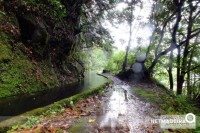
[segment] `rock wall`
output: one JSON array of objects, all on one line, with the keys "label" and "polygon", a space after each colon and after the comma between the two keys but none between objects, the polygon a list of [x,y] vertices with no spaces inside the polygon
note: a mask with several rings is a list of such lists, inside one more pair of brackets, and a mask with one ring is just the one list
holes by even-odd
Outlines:
[{"label": "rock wall", "polygon": [[68,25],[65,19],[62,20],[51,17],[46,16],[41,12],[33,7],[30,7],[25,4],[20,3],[18,0],[10,0],[8,1],[0,1],[0,69],[0,97],[7,97],[15,95],[25,94],[32,93],[54,87],[75,82],[83,78],[84,66],[79,64],[77,60],[73,59],[71,55],[73,54],[75,42],[75,28],[70,28],[76,26],[78,22],[74,22],[74,25],[67,27],[63,28],[62,22]]}]

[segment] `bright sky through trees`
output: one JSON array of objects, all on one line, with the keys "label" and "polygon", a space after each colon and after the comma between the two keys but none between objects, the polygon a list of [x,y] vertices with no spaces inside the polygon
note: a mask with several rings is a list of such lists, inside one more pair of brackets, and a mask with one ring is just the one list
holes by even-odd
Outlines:
[{"label": "bright sky through trees", "polygon": [[[135,48],[135,47],[143,45],[144,46],[149,44],[149,38],[151,37],[153,29],[154,29],[153,25],[150,23],[149,18],[151,14],[153,1],[151,0],[141,0],[143,1],[142,6],[136,5],[133,13],[134,19],[132,23],[133,23],[133,30],[132,39],[131,48]],[[116,27],[115,27],[110,23],[107,21],[106,20],[104,24],[106,28],[108,28],[115,42],[114,47],[115,45],[118,49],[119,50],[125,50],[128,43],[129,35],[129,26],[126,20],[123,23],[119,24],[115,24]],[[127,4],[123,3],[119,3],[116,7],[115,11],[116,10],[122,12],[127,6]]]}]

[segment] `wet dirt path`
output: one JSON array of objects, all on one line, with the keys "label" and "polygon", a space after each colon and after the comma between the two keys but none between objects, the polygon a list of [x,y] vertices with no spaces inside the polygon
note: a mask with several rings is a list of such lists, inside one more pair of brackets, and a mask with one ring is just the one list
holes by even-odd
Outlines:
[{"label": "wet dirt path", "polygon": [[[95,95],[81,101],[75,104],[73,104],[67,108],[63,108],[62,112],[54,115],[50,117],[46,116],[42,122],[38,124],[34,125],[30,128],[23,128],[23,126],[16,131],[11,133],[158,133],[162,132],[158,125],[151,124],[151,120],[157,116],[159,116],[159,110],[158,106],[151,103],[145,102],[140,99],[134,95],[134,88],[139,87],[139,85],[135,85],[122,81],[117,78],[113,76],[109,76],[114,82],[108,86],[105,90],[102,95]],[[142,85],[143,89],[146,86]],[[148,87],[145,89],[149,89]]]},{"label": "wet dirt path", "polygon": [[88,101],[94,103],[85,107],[79,107],[84,109],[90,114],[87,116],[79,117],[74,120],[73,125],[68,131],[74,133],[78,132],[85,133],[153,133],[162,132],[158,126],[151,124],[151,120],[154,116],[158,116],[159,111],[157,106],[140,100],[139,98],[134,95],[134,88],[125,82],[120,80],[116,77],[110,76],[112,78],[113,82],[107,89],[104,94],[100,96],[96,96],[95,101]]}]

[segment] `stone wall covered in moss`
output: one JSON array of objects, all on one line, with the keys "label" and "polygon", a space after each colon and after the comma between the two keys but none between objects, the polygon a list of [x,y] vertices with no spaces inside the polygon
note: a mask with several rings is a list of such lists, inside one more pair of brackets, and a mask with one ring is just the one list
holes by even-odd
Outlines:
[{"label": "stone wall covered in moss", "polygon": [[[62,30],[60,27],[62,28],[61,21],[64,21],[64,18],[56,18],[56,16],[52,16],[47,14],[42,14],[45,12],[42,10],[40,11],[36,5],[29,3],[30,1],[8,0],[10,1],[0,1],[0,98],[5,97],[17,95],[34,93],[38,91],[42,91],[46,89],[71,83],[76,82],[81,79],[83,74],[84,68],[75,60],[71,56],[74,44],[74,29],[72,24],[70,28]],[[42,5],[40,2],[38,5]]]}]

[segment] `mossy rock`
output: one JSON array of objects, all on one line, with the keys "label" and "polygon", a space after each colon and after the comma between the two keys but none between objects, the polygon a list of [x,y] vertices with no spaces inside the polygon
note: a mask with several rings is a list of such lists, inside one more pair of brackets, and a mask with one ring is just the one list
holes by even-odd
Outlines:
[{"label": "mossy rock", "polygon": [[48,58],[49,50],[49,46],[48,42],[49,38],[49,35],[46,28],[44,20],[41,18],[37,19],[34,15],[30,14],[25,14],[27,15],[19,16],[17,17],[19,25],[21,36],[22,39],[24,43],[25,44],[29,47],[31,47],[33,51],[33,55],[38,58],[42,59],[43,58]]},{"label": "mossy rock", "polygon": [[12,93],[8,90],[1,90],[1,87],[0,89],[0,97],[4,97],[12,95]]},{"label": "mossy rock", "polygon": [[1,75],[0,80],[0,97],[7,97],[17,95],[32,93],[43,90],[46,88],[52,88],[59,84],[58,77],[57,79],[57,74],[53,68],[51,62],[47,61],[37,62],[37,64],[33,64],[31,60],[27,56],[25,52],[25,44],[21,43],[12,44],[12,47],[8,40],[13,40],[5,34],[0,34],[0,71]]}]

